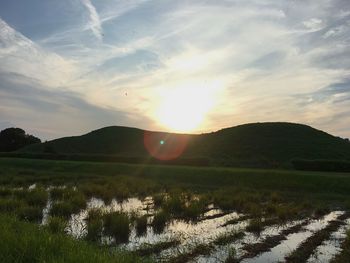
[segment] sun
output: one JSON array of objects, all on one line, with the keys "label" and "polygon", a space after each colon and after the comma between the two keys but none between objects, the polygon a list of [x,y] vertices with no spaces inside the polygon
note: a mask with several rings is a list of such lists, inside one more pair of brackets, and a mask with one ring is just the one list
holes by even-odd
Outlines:
[{"label": "sun", "polygon": [[175,132],[189,132],[194,130],[202,124],[207,114],[215,105],[216,91],[217,84],[205,82],[201,83],[192,83],[183,84],[162,90],[159,104],[156,110],[156,119],[161,125]]}]

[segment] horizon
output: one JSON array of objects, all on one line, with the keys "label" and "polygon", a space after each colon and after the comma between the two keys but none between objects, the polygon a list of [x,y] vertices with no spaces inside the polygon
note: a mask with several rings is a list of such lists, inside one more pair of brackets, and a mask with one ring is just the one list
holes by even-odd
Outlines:
[{"label": "horizon", "polygon": [[133,1],[97,1],[85,0],[63,1],[34,1],[16,0],[0,3],[0,130],[10,127],[19,127],[43,140],[79,135],[111,125],[174,133],[201,134],[250,123],[285,122],[304,124],[339,137],[350,138],[350,2],[345,0],[304,2],[300,1],[222,1],[211,3],[204,1],[179,2],[137,0]]}]

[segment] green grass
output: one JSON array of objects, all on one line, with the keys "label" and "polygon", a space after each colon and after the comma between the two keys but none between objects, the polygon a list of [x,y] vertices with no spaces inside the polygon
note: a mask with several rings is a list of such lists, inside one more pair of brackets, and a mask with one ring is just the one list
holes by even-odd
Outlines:
[{"label": "green grass", "polygon": [[[50,212],[52,222],[46,228],[34,228],[47,235],[63,236],[62,226],[70,215],[86,208],[86,201],[91,197],[99,197],[105,200],[120,199],[136,196],[140,197],[153,196],[157,208],[152,225],[156,233],[162,232],[167,223],[173,218],[196,220],[200,218],[209,203],[213,203],[217,207],[228,211],[235,210],[243,213],[252,218],[251,231],[259,232],[268,222],[258,222],[259,218],[271,218],[279,223],[300,217],[305,217],[314,214],[322,214],[334,208],[350,208],[350,173],[330,173],[298,171],[249,169],[220,168],[216,167],[207,168],[178,166],[134,165],[107,163],[56,161],[0,158],[0,214],[9,214],[25,221],[40,222],[39,211],[47,201],[47,193],[44,188],[51,185],[66,186],[66,188],[52,188],[50,194],[53,200],[52,208]],[[97,248],[96,244],[104,234],[115,238],[116,243],[127,243],[133,222],[141,234],[147,226],[147,218],[139,218],[119,212],[102,215],[97,211],[90,211],[87,225],[89,247]],[[38,184],[37,188],[30,191],[26,188],[33,183]],[[222,236],[222,242],[228,242],[232,236]],[[48,256],[57,257],[53,249]],[[25,187],[24,190],[13,189],[17,187]],[[29,251],[19,252],[26,256]],[[51,262],[49,258],[46,262]]]},{"label": "green grass", "polygon": [[118,262],[123,263],[146,262],[146,259],[142,259],[134,255],[119,251],[113,251],[91,245],[83,241],[79,241],[62,234],[55,234],[45,229],[33,224],[22,222],[10,216],[0,215],[0,231],[1,235],[0,242],[0,262],[22,263],[31,262],[62,263],[77,263]]},{"label": "green grass", "polygon": [[144,235],[147,231],[147,218],[149,218],[145,215],[141,216],[140,216],[136,218],[135,223],[136,232],[138,236],[140,236]]},{"label": "green grass", "polygon": [[342,250],[340,254],[336,255],[336,256],[332,261],[331,259],[331,263],[348,263],[350,258],[350,228],[347,232],[346,240],[344,242],[342,246]]},{"label": "green grass", "polygon": [[56,234],[59,233],[65,233],[65,229],[67,226],[67,222],[64,218],[58,217],[53,216],[55,217],[50,216],[48,219],[47,225],[46,226],[51,232]]},{"label": "green grass", "polygon": [[128,242],[129,237],[130,233],[130,220],[129,216],[125,213],[117,211],[104,215],[104,230],[105,234],[109,236],[114,238],[116,243],[124,243]]},{"label": "green grass", "polygon": [[103,229],[103,216],[101,210],[97,209],[93,209],[88,212],[87,221],[87,231],[86,240],[92,241],[96,241],[95,242],[99,241],[102,235]]},{"label": "green grass", "polygon": [[159,233],[163,232],[164,229],[166,225],[168,220],[169,220],[170,216],[167,211],[161,210],[154,215],[154,217],[152,223],[153,229],[155,233]]}]

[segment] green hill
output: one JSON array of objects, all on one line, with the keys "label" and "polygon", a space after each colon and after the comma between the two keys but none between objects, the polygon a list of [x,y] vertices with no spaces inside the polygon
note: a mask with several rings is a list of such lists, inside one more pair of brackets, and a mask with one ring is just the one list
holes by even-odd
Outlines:
[{"label": "green hill", "polygon": [[213,165],[225,165],[259,167],[273,167],[286,166],[291,160],[296,158],[309,159],[350,160],[350,144],[347,140],[333,136],[324,132],[305,125],[289,123],[252,123],[224,129],[215,132],[197,135],[164,133],[160,132],[151,132],[133,128],[114,126],[96,130],[81,136],[66,137],[39,144],[31,145],[19,150],[23,153],[51,153],[74,154],[95,154],[145,158],[151,155],[145,148],[145,134],[151,139],[151,147],[156,147],[160,155],[179,146],[184,140],[187,146],[180,150],[182,158],[208,158]]}]

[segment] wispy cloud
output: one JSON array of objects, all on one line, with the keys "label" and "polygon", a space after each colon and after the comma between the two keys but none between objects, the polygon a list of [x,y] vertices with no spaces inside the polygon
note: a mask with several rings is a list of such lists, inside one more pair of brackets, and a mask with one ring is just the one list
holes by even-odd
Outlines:
[{"label": "wispy cloud", "polygon": [[[35,17],[31,20],[19,15],[0,20],[0,72],[16,73],[27,78],[35,78],[43,91],[58,91],[53,96],[64,105],[78,100],[57,99],[68,91],[81,100],[76,103],[76,116],[81,116],[87,127],[96,128],[83,111],[92,115],[95,109],[105,121],[101,120],[98,124],[125,124],[147,128],[167,129],[159,126],[155,113],[163,95],[172,90],[190,87],[198,90],[198,96],[192,96],[194,106],[201,98],[201,89],[209,89],[214,86],[215,105],[196,132],[203,132],[243,123],[261,121],[290,121],[307,123],[338,135],[349,137],[350,123],[343,113],[350,107],[348,96],[325,92],[315,95],[318,91],[344,81],[350,74],[350,4],[349,0],[289,1],[285,0],[279,1],[268,0],[263,2],[255,0],[215,1],[156,1],[134,0],[106,0],[102,1],[78,0],[68,7],[62,1],[65,27],[58,27],[57,23],[53,24],[47,34],[38,38],[28,33],[26,24],[32,24],[31,28],[40,32],[43,21]],[[28,107],[33,104],[31,116],[21,111],[36,126],[33,116],[37,106],[45,107],[46,96],[41,102],[25,101],[18,99],[24,91],[19,89],[17,100],[12,99],[13,103],[21,103],[19,107]],[[59,119],[56,123],[62,123],[62,135],[69,135],[64,129],[77,124],[69,117],[75,114],[65,114],[67,120]],[[14,115],[2,114],[2,120],[13,123]],[[123,118],[119,118],[117,112],[128,112]],[[106,109],[113,114],[101,113],[100,108]],[[0,16],[6,12],[0,4]],[[88,111],[82,101],[91,106]],[[40,8],[45,4],[36,4],[35,8]],[[0,74],[0,81],[6,76]],[[10,93],[13,98],[18,93]],[[312,101],[307,101],[313,93]],[[116,114],[115,122],[112,115]]]},{"label": "wispy cloud", "polygon": [[102,40],[103,36],[102,25],[101,20],[96,10],[96,9],[90,0],[81,0],[83,4],[87,9],[89,13],[89,17],[90,19],[89,23],[89,27],[97,38],[100,40]]}]

